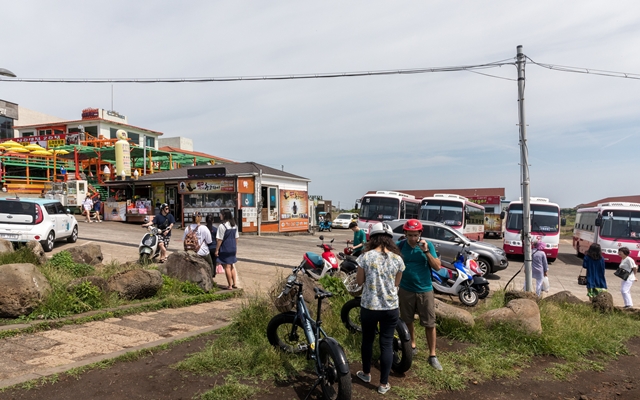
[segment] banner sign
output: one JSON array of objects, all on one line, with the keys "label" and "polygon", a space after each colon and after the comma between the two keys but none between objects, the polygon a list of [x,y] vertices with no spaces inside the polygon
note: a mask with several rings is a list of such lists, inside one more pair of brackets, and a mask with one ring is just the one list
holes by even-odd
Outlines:
[{"label": "banner sign", "polygon": [[180,194],[199,193],[210,193],[231,192],[235,192],[235,180],[229,179],[219,179],[217,180],[211,179],[205,180],[193,180],[181,181],[178,186],[178,191]]},{"label": "banner sign", "polygon": [[284,190],[280,190],[280,232],[289,231],[304,231],[308,229],[308,195],[306,191]]}]

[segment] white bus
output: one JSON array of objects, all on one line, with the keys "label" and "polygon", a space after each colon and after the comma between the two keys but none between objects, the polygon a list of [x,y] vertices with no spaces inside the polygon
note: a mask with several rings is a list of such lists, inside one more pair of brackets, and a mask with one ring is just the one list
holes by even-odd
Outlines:
[{"label": "white bus", "polygon": [[[531,235],[533,240],[541,241],[546,245],[544,250],[549,262],[553,262],[557,257],[559,248],[560,232],[560,226],[565,226],[565,221],[561,220],[559,204],[551,203],[547,198],[530,197]],[[523,210],[522,197],[520,200],[509,203],[506,213],[506,220],[504,236],[503,248],[508,255],[523,255],[522,231],[523,227]]]},{"label": "white bus", "polygon": [[420,220],[425,220],[442,223],[449,226],[456,231],[472,240],[481,241],[484,237],[485,210],[483,206],[472,202],[468,199],[462,196],[454,194],[435,194],[431,197],[426,197],[422,199],[420,209]]},{"label": "white bus", "polygon": [[630,257],[636,261],[640,261],[640,203],[609,202],[600,204],[594,207],[578,209],[573,234],[573,246],[578,256],[585,254],[592,243],[596,243],[601,246],[602,254],[606,262],[613,263],[620,263],[618,252],[619,247],[628,247],[630,251]]},{"label": "white bus", "polygon": [[378,191],[374,193],[364,195],[361,200],[361,207],[358,219],[358,226],[368,234],[370,226],[374,223],[398,219],[417,219],[419,214],[420,204],[420,200],[415,198],[415,196],[403,193],[390,191]]}]

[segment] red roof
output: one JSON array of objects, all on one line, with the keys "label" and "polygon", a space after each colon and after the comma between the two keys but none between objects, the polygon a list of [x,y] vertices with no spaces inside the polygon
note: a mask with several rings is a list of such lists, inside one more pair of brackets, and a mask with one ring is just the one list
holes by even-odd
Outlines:
[{"label": "red roof", "polygon": [[[455,194],[469,198],[476,196],[499,196],[504,198],[505,194],[505,188],[474,188],[470,189],[438,189],[434,190],[430,189],[408,190],[393,190],[395,191],[415,196],[417,198],[430,197],[437,193]],[[375,191],[370,191],[367,193],[375,193]]]},{"label": "red roof", "polygon": [[628,196],[623,196],[609,197],[594,201],[589,203],[581,204],[578,205],[574,208],[583,208],[596,206],[598,204],[610,202],[627,202],[640,203],[640,195],[630,195]]},{"label": "red roof", "polygon": [[172,152],[186,154],[201,157],[213,159],[223,161],[229,163],[235,163],[235,161],[215,156],[200,152],[189,151],[174,147],[170,146],[164,146],[158,149],[161,151]]}]

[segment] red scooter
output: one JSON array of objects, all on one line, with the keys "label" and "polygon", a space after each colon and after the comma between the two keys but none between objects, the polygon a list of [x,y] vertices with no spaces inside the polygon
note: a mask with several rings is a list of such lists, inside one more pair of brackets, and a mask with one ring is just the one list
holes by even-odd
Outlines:
[{"label": "red scooter", "polygon": [[313,279],[318,280],[327,274],[332,275],[336,274],[340,269],[338,264],[338,260],[333,252],[332,244],[334,240],[333,238],[328,244],[324,242],[324,238],[322,235],[318,237],[323,243],[316,246],[322,248],[323,252],[321,256],[312,252],[305,253],[301,265],[305,273]]}]

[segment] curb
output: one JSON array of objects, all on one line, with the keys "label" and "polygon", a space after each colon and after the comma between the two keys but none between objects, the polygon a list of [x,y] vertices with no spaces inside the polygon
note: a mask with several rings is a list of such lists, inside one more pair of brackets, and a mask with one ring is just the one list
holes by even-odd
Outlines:
[{"label": "curb", "polygon": [[30,381],[40,379],[44,377],[65,372],[73,369],[93,364],[118,357],[123,355],[141,350],[155,347],[183,339],[200,335],[206,333],[214,331],[229,325],[232,322],[220,322],[220,323],[198,330],[184,333],[173,337],[167,338],[121,350],[113,353],[105,354],[93,357],[80,361],[56,367],[47,368],[39,372],[35,372],[4,380],[0,380],[0,389],[6,388]]}]

